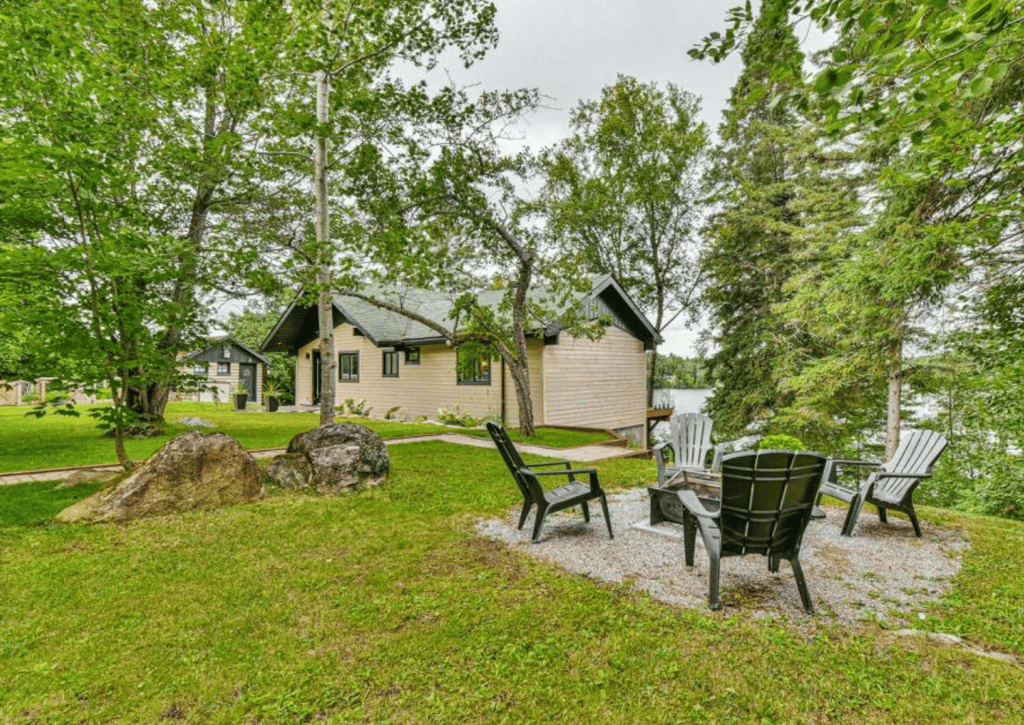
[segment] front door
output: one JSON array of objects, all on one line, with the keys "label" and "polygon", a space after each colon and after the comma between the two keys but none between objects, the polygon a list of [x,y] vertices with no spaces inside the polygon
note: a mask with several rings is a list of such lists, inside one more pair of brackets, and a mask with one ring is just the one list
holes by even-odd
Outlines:
[{"label": "front door", "polygon": [[246,391],[249,401],[256,401],[257,388],[256,381],[256,365],[251,363],[239,363],[239,379]]},{"label": "front door", "polygon": [[312,405],[319,405],[321,394],[321,355],[319,350],[312,351],[312,390],[313,392]]}]

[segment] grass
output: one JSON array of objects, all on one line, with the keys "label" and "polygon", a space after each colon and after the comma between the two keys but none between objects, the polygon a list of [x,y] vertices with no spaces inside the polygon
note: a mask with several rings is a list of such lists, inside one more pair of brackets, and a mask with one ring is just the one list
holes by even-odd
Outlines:
[{"label": "grass", "polygon": [[[717,613],[668,607],[628,588],[579,576],[471,533],[474,519],[507,514],[517,497],[503,465],[494,452],[433,442],[394,447],[390,480],[378,489],[341,497],[312,497],[278,491],[257,503],[115,526],[0,525],[0,723],[292,723],[581,722],[608,723],[872,723],[1019,722],[1019,693],[1024,690],[1024,668],[915,638],[896,637],[872,624],[855,633],[825,627],[803,635],[779,621],[754,620],[741,609]],[[1024,528],[1019,523],[929,511],[924,516],[966,528],[972,544],[953,592],[927,613],[926,627],[959,634],[975,645],[1022,655]],[[651,462],[621,460],[599,465],[605,486],[644,484],[655,475]],[[18,498],[17,486],[0,488],[0,501]],[[46,490],[40,485],[34,506],[37,515]]]},{"label": "grass", "polygon": [[[25,416],[26,408],[0,407],[0,438],[4,442],[0,452],[0,473],[5,472],[116,462],[113,441],[101,436],[94,420],[83,413],[80,417],[48,415],[40,419]],[[168,405],[166,418],[169,423],[164,434],[153,438],[126,441],[129,456],[136,459],[146,458],[172,437],[191,429],[172,422],[184,417],[199,417],[216,424],[217,430],[233,436],[247,449],[284,447],[294,435],[318,426],[319,413],[291,413],[235,412],[229,406],[210,403],[173,403]],[[338,417],[339,421],[346,420],[365,424],[386,438],[454,432],[487,436],[486,431],[447,427],[430,424]],[[561,447],[577,445],[607,438],[604,434],[541,428],[529,441],[534,444]],[[514,432],[513,439],[522,441],[522,437]],[[91,406],[82,406],[85,412]]]}]

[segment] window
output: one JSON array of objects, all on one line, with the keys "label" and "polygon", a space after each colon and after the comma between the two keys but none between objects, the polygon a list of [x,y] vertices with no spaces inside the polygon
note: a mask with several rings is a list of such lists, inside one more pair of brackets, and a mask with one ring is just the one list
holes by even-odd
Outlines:
[{"label": "window", "polygon": [[420,350],[419,346],[414,348],[405,349],[405,361],[406,365],[420,365]]},{"label": "window", "polygon": [[491,363],[490,356],[486,354],[480,355],[458,348],[456,369],[457,375],[457,384],[491,385]]},{"label": "window", "polygon": [[394,351],[383,351],[382,372],[383,377],[399,377],[398,353]]},{"label": "window", "polygon": [[217,375],[231,375],[231,362],[218,362],[217,367]]},{"label": "window", "polygon": [[204,377],[208,375],[208,362],[196,362],[193,369],[193,374],[199,376],[204,376]]},{"label": "window", "polygon": [[358,382],[359,378],[359,352],[345,352],[338,355],[338,381]]}]

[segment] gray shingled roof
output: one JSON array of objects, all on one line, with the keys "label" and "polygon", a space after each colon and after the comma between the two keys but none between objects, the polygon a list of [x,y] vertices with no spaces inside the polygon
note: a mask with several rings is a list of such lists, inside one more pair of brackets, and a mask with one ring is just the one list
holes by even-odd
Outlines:
[{"label": "gray shingled roof", "polygon": [[[378,347],[405,345],[416,345],[442,342],[444,338],[432,329],[401,314],[387,310],[350,295],[339,295],[334,297],[335,325],[341,315]],[[634,303],[611,276],[594,277],[591,292],[579,296],[577,302],[589,318],[611,311],[617,324],[645,341],[645,345],[662,340],[657,332]],[[454,305],[454,299],[446,292],[407,287],[377,287],[365,289],[365,295],[400,305],[409,311],[448,327],[453,323],[449,315]],[[284,313],[261,347],[266,352],[293,349],[304,343],[315,321],[308,317],[315,308],[299,307],[293,303]],[[505,295],[505,290],[489,290],[476,295],[482,305],[496,307]],[[551,306],[546,290],[539,286],[530,291],[531,299]],[[553,325],[534,333],[556,335],[560,328]]]}]

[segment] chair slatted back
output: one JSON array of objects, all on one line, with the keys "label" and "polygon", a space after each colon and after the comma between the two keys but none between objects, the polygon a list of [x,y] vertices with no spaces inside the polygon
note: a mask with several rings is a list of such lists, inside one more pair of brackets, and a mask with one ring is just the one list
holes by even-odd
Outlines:
[{"label": "chair slatted back", "polygon": [[691,468],[704,469],[707,452],[712,448],[711,437],[713,421],[710,417],[700,414],[690,413],[673,416],[670,421],[670,428],[671,440],[675,448],[676,456],[676,466]]},{"label": "chair slatted back", "polygon": [[[934,465],[948,444],[945,437],[933,431],[923,430],[912,430],[904,433],[901,437],[900,443],[892,458],[878,469],[888,473],[903,473],[921,475],[930,474]],[[878,480],[874,488],[873,495],[882,499],[898,502],[919,482],[920,478],[891,478],[885,477]]]},{"label": "chair slatted back", "polygon": [[486,427],[522,494],[526,500],[543,501],[543,490],[535,476],[524,474],[522,469],[528,468],[518,452],[504,428],[495,422],[487,422]]},{"label": "chair slatted back", "polygon": [[722,556],[752,553],[787,556],[797,553],[812,510],[816,495],[829,466],[827,457],[817,453],[783,450],[740,451],[724,457],[721,464],[722,490],[720,520]]}]

